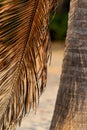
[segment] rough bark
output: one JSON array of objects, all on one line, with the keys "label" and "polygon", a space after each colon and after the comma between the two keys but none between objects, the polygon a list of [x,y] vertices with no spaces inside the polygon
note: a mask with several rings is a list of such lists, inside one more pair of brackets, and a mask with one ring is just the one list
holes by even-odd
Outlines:
[{"label": "rough bark", "polygon": [[59,89],[56,102],[54,113],[51,125],[50,130],[87,130],[87,0],[71,0],[70,6],[69,19],[68,24],[68,28],[66,40],[66,47],[65,52],[62,69],[62,73],[61,75]]}]

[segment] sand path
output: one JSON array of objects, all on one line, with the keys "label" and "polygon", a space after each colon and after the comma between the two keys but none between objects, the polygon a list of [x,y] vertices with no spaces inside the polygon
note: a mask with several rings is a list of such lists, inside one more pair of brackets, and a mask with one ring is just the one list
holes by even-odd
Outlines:
[{"label": "sand path", "polygon": [[18,130],[49,130],[49,128],[51,121],[53,113],[55,103],[57,94],[58,87],[59,85],[59,81],[61,70],[62,61],[63,57],[64,48],[64,44],[60,43],[62,44],[55,43],[53,44],[52,45],[52,59],[51,64],[48,68],[48,76],[47,87],[45,91],[42,95],[40,99],[40,102],[36,113],[31,111],[29,115],[25,117],[22,121],[21,127],[19,128],[16,129]]}]

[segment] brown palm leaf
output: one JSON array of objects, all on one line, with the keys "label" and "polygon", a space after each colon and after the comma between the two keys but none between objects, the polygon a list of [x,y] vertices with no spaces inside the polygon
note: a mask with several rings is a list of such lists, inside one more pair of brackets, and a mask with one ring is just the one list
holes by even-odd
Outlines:
[{"label": "brown palm leaf", "polygon": [[47,62],[49,54],[49,31],[48,27],[49,19],[49,13],[53,5],[53,0],[0,0],[0,130],[13,130],[13,128],[16,124],[21,122],[22,117],[24,117],[26,113],[28,113],[31,107],[36,108],[38,103],[38,99],[46,85],[47,69]]}]

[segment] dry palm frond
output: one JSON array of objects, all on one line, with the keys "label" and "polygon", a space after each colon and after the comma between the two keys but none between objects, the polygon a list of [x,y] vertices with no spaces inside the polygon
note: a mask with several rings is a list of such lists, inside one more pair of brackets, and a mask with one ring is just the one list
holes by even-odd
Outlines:
[{"label": "dry palm frond", "polygon": [[13,126],[21,122],[22,117],[24,117],[26,113],[28,113],[31,107],[36,108],[38,101],[38,99],[46,85],[47,67],[47,62],[49,54],[49,31],[48,27],[49,19],[49,13],[52,7],[51,4],[53,4],[52,0],[0,0],[0,130],[5,130],[10,129],[8,130],[13,130]]}]

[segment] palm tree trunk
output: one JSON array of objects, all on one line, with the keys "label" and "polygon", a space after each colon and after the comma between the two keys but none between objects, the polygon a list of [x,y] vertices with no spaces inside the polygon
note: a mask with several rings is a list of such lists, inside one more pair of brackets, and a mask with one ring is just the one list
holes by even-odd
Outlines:
[{"label": "palm tree trunk", "polygon": [[50,130],[87,130],[87,0],[71,0],[70,7],[69,18],[68,25],[68,29],[66,41],[66,47],[65,52],[62,69],[62,73],[61,76],[59,89],[56,102],[53,118],[51,124]]}]

